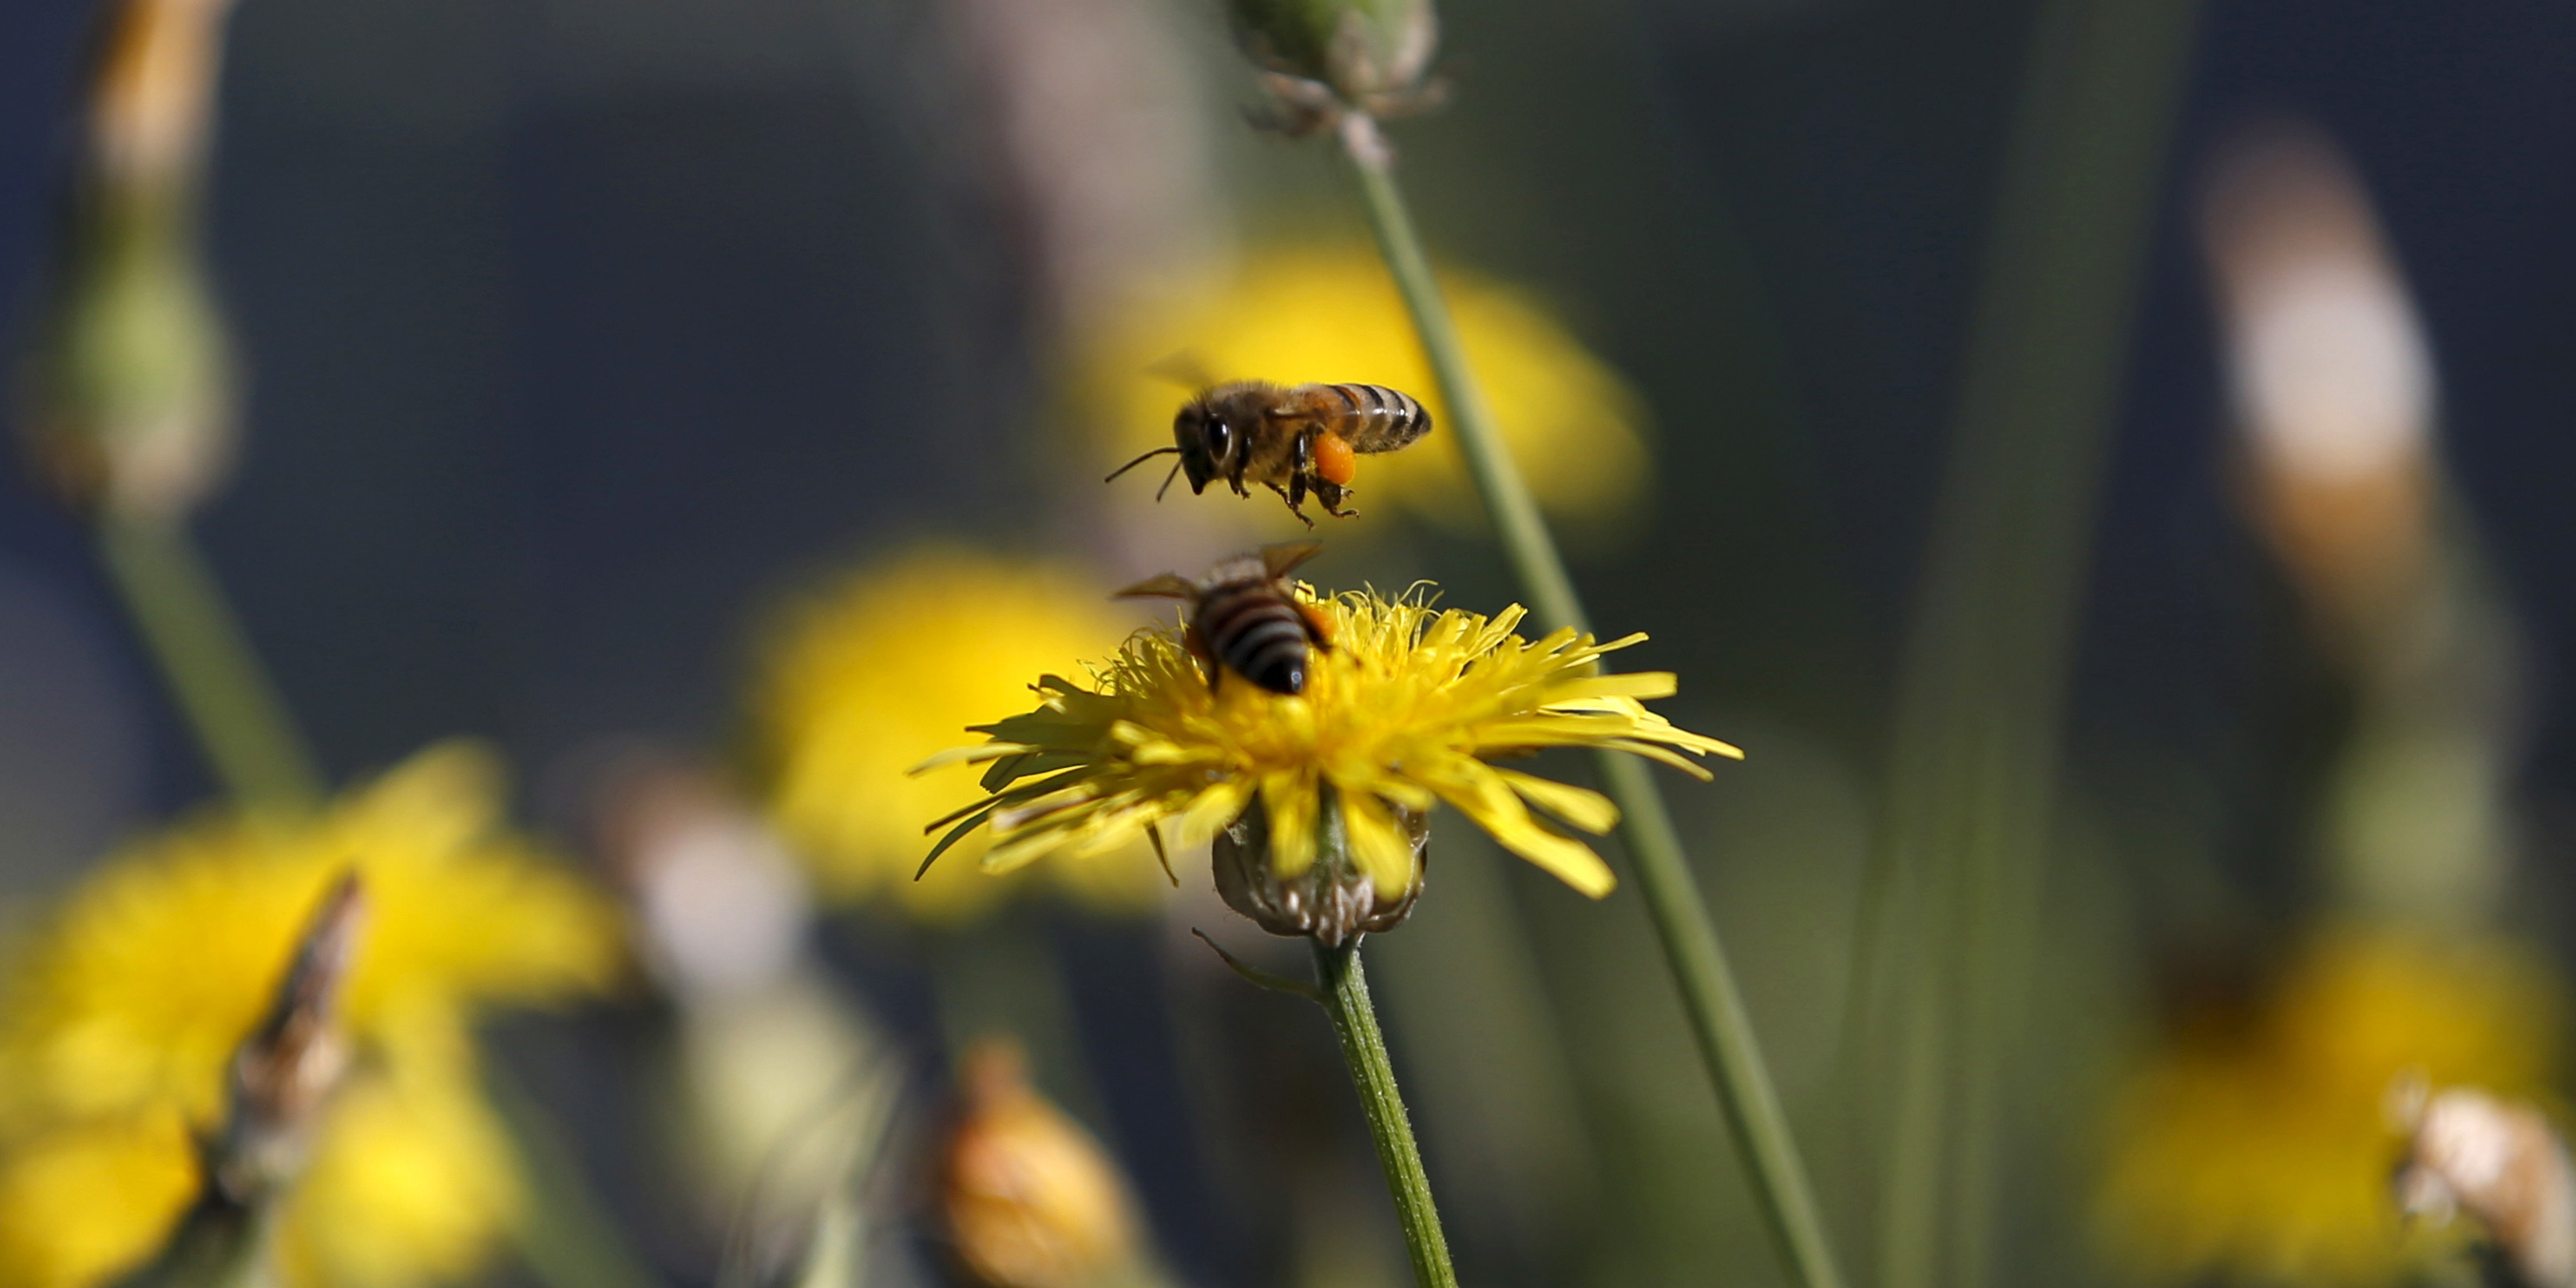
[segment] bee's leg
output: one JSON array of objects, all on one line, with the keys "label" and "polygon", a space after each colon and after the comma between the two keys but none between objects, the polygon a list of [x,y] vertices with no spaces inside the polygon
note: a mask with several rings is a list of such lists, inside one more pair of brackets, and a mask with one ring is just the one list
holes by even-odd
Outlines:
[{"label": "bee's leg", "polygon": [[1342,504],[1354,490],[1321,478],[1315,482],[1315,492],[1326,512],[1336,517],[1353,517],[1357,511],[1344,508]]},{"label": "bee's leg", "polygon": [[[1292,513],[1311,528],[1315,525],[1313,519],[1305,514],[1301,509],[1302,496],[1292,494],[1289,488],[1284,488],[1275,483],[1268,485],[1286,501]],[[1301,481],[1292,480],[1292,485],[1302,491]]]},{"label": "bee's leg", "polygon": [[1291,512],[1301,519],[1310,528],[1314,526],[1312,519],[1304,514],[1302,506],[1307,494],[1307,475],[1302,472],[1292,473],[1286,496]]},{"label": "bee's leg", "polygon": [[1318,487],[1330,485],[1315,472],[1313,448],[1316,436],[1324,431],[1320,427],[1310,426],[1298,434],[1292,463],[1291,476],[1290,509],[1311,529],[1315,522],[1302,511],[1302,503],[1309,489],[1310,479]]}]

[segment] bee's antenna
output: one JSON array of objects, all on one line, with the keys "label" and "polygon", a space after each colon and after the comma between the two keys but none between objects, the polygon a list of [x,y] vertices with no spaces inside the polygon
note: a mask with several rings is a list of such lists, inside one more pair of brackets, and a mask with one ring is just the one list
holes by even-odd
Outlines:
[{"label": "bee's antenna", "polygon": [[1155,456],[1167,453],[1177,454],[1180,449],[1176,446],[1165,446],[1151,450],[1124,464],[1105,478],[1104,482],[1112,481],[1137,465]]},{"label": "bee's antenna", "polygon": [[1158,503],[1181,471],[1182,463],[1176,462],[1163,484],[1158,490],[1155,498]]}]

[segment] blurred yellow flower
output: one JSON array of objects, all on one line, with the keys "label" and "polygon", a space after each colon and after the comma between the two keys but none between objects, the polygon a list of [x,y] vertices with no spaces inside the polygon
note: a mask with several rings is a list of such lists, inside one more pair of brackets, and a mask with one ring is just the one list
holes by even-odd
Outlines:
[{"label": "blurred yellow flower", "polygon": [[[0,1197],[0,1248],[0,1286],[64,1288],[93,1282],[150,1251],[195,1186],[190,1136],[220,1115],[229,1056],[262,1014],[315,904],[338,873],[353,865],[364,875],[371,912],[341,1009],[358,1058],[321,1131],[310,1168],[283,1215],[281,1257],[296,1283],[378,1287],[457,1279],[471,1271],[510,1216],[516,1183],[497,1126],[480,1097],[471,1023],[489,1005],[557,1003],[603,987],[619,967],[614,918],[606,904],[502,825],[498,763],[478,747],[450,743],[429,750],[307,820],[248,820],[213,814],[139,842],[109,860],[15,956],[0,1003]],[[118,1202],[75,1202],[80,1193],[123,1195]]]},{"label": "blurred yellow flower", "polygon": [[504,1131],[472,1082],[447,1073],[396,1069],[388,1076],[356,1077],[337,1094],[325,1133],[298,1188],[279,1252],[288,1278],[303,1284],[402,1285],[465,1280],[476,1270],[492,1236],[515,1217],[520,1196],[515,1165]]},{"label": "blurred yellow flower", "polygon": [[[1379,383],[1416,395],[1432,413],[1436,431],[1414,448],[1361,461],[1357,507],[1398,503],[1456,528],[1484,521],[1443,403],[1399,297],[1381,261],[1363,246],[1274,250],[1257,254],[1240,277],[1210,281],[1103,328],[1081,362],[1082,399],[1106,437],[1102,460],[1124,459],[1148,447],[1171,445],[1173,418],[1188,392],[1151,370],[1177,356],[1218,380]],[[1589,350],[1526,291],[1473,275],[1453,272],[1444,281],[1461,338],[1504,437],[1541,506],[1563,519],[1594,522],[1631,518],[1649,468],[1643,402],[1620,375]]]},{"label": "blurred yellow flower", "polygon": [[2100,1216],[2106,1242],[2122,1263],[2158,1280],[2193,1280],[2219,1271],[2257,1282],[2343,1286],[2390,1284],[2437,1240],[2405,1237],[2390,1182],[2404,1142],[2386,1110],[2390,1089],[2402,1074],[2525,1096],[2547,1085],[2561,1030],[2562,1002],[2555,980],[2533,961],[2494,944],[2440,944],[2390,931],[2345,928],[2321,934],[2295,959],[2254,1014],[2180,1036],[2128,1082],[2115,1104]]},{"label": "blurred yellow flower", "polygon": [[[1084,575],[952,548],[926,548],[863,571],[789,611],[768,651],[753,703],[768,804],[783,833],[808,862],[827,896],[890,903],[924,923],[957,924],[987,912],[1011,887],[975,876],[970,863],[935,868],[916,882],[923,851],[922,821],[979,798],[970,772],[911,778],[905,771],[957,740],[970,725],[1026,697],[1030,676],[1068,666],[1128,629]],[[1167,883],[1142,845],[1129,845],[1053,871],[1055,883],[1082,903],[1108,912],[1152,908]]]},{"label": "blurred yellow flower", "polygon": [[1312,866],[1323,792],[1332,789],[1347,827],[1354,861],[1384,900],[1399,898],[1414,881],[1416,851],[1390,805],[1420,813],[1445,800],[1513,851],[1594,898],[1613,888],[1612,873],[1590,846],[1540,824],[1527,805],[1596,835],[1616,825],[1617,808],[1597,793],[1484,762],[1546,747],[1605,747],[1643,755],[1707,777],[1691,756],[1741,757],[1729,744],[1679,729],[1639,703],[1675,691],[1672,673],[1598,674],[1596,659],[1645,636],[1602,643],[1565,629],[1532,643],[1513,633],[1524,613],[1517,605],[1493,617],[1431,607],[1426,590],[1395,600],[1358,592],[1316,602],[1329,622],[1333,647],[1317,656],[1302,694],[1285,696],[1242,681],[1212,687],[1176,629],[1141,630],[1082,687],[1051,673],[1039,681],[1039,708],[979,728],[990,740],[944,753],[930,763],[997,762],[984,780],[991,797],[950,817],[962,833],[987,822],[998,839],[981,866],[1005,872],[1050,854],[1071,858],[1136,842],[1149,826],[1177,817],[1182,845],[1207,841],[1258,798],[1267,812],[1273,868],[1287,878]]}]

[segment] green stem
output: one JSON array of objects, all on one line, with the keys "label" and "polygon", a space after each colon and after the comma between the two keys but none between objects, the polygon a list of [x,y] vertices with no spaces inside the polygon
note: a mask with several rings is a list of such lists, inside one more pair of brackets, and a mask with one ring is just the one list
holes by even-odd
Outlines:
[{"label": "green stem", "polygon": [[1477,385],[1393,171],[1392,160],[1372,118],[1355,111],[1344,118],[1343,149],[1358,176],[1375,240],[1400,292],[1434,374],[1456,440],[1501,541],[1507,560],[1544,627],[1584,626],[1585,613],[1566,568],[1534,500],[1493,423],[1490,409]]},{"label": "green stem", "polygon": [[1332,949],[1318,942],[1314,945],[1324,1002],[1360,1098],[1392,1193],[1418,1288],[1456,1288],[1457,1281],[1410,1122],[1399,1092],[1386,1045],[1369,994],[1356,942]]},{"label": "green stem", "polygon": [[[1605,752],[1600,756],[1603,785],[1622,813],[1620,833],[1709,1076],[1739,1147],[1746,1156],[1770,1229],[1804,1288],[1839,1288],[1841,1281],[1819,1211],[1732,972],[1664,802],[1645,764],[1626,754]],[[1356,112],[1346,116],[1340,139],[1358,177],[1373,233],[1416,327],[1449,414],[1449,423],[1540,626],[1589,630],[1580,601],[1544,520],[1491,420],[1393,173],[1391,158],[1372,118]]]},{"label": "green stem", "polygon": [[2064,702],[2099,487],[2172,112],[2190,44],[2195,0],[2051,0],[2039,14],[1969,338],[1955,427],[1904,665],[1891,763],[1886,839],[1869,880],[1871,906],[1891,914],[1867,929],[1891,948],[1871,948],[1859,988],[1903,997],[1884,1182],[1880,1288],[1925,1288],[1939,1282],[1945,1239],[1956,1284],[1988,1284],[2005,1119],[2003,1085],[2032,961],[2052,809],[2061,770]]},{"label": "green stem", "polygon": [[109,513],[100,514],[97,525],[102,561],[204,755],[229,794],[248,807],[300,811],[313,807],[322,798],[322,779],[300,743],[277,692],[193,543],[177,522]]}]

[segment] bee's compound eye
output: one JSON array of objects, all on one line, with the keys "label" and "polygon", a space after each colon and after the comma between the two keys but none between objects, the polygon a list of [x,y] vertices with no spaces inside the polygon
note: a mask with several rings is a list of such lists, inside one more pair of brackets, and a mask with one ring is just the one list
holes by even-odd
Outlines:
[{"label": "bee's compound eye", "polygon": [[1230,456],[1234,437],[1231,427],[1223,420],[1210,420],[1206,431],[1208,446],[1212,456],[1222,459]]}]

